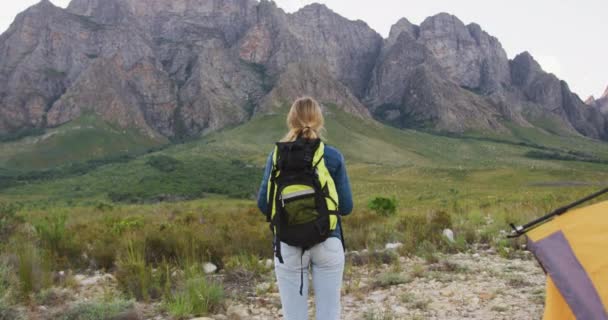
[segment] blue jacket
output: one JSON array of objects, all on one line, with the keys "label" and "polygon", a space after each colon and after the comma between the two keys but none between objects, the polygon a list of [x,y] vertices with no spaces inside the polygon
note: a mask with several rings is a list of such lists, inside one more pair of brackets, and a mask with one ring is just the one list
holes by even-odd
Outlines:
[{"label": "blue jacket", "polygon": [[[330,146],[325,146],[324,155],[325,164],[329,172],[335,183],[339,205],[338,212],[343,216],[350,214],[352,212],[353,206],[352,193],[343,155],[335,148]],[[262,213],[266,215],[268,211],[267,194],[267,189],[269,177],[272,167],[273,152],[271,152],[268,157],[258,196],[258,206]],[[341,226],[339,223],[338,226],[330,236],[341,238],[340,234]]]}]

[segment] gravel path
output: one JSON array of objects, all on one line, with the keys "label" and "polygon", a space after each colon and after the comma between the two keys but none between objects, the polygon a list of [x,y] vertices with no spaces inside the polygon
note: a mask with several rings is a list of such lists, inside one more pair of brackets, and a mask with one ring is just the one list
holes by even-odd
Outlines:
[{"label": "gravel path", "polygon": [[[545,277],[537,263],[527,254],[520,259],[506,259],[494,254],[458,254],[445,256],[436,263],[430,264],[418,258],[400,258],[398,262],[390,265],[354,267],[346,271],[344,285],[343,308],[343,319],[383,320],[388,319],[541,319],[543,310]],[[249,303],[233,303],[227,312],[227,316],[222,315],[210,316],[214,319],[281,319],[279,298],[275,286],[268,282],[257,284],[258,294],[248,297]],[[310,298],[311,311],[313,306]]]}]

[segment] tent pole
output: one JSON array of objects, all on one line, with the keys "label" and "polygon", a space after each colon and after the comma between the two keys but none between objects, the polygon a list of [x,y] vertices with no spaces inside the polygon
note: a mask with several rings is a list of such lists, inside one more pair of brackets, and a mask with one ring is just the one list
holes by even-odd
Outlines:
[{"label": "tent pole", "polygon": [[516,226],[512,223],[509,225],[513,228],[511,235],[507,236],[510,238],[515,238],[520,236],[526,232],[530,229],[541,223],[546,221],[555,216],[560,215],[577,206],[583,203],[595,198],[608,192],[608,187],[586,197],[576,201],[572,203],[557,209],[550,213],[542,217],[536,219],[524,225],[520,226]]}]

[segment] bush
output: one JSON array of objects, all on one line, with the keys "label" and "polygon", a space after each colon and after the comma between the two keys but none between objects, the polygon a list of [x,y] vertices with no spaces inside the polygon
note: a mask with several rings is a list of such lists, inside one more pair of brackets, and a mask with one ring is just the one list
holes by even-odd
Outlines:
[{"label": "bush", "polygon": [[49,251],[56,263],[58,263],[62,266],[67,266],[70,262],[74,264],[79,264],[79,262],[81,251],[78,245],[74,240],[72,233],[68,231],[66,227],[67,223],[67,216],[62,213],[47,216],[38,221],[34,222],[34,227],[43,247]]},{"label": "bush", "polygon": [[373,199],[368,203],[368,208],[375,211],[378,214],[384,216],[391,216],[396,213],[397,205],[395,197],[391,198],[377,197]]},{"label": "bush", "polygon": [[24,319],[20,313],[14,308],[6,304],[6,302],[1,299],[0,300],[0,320],[15,320]]},{"label": "bush", "polygon": [[157,264],[163,261],[168,261],[177,263],[185,251],[183,240],[183,231],[177,230],[171,227],[166,227],[156,232],[147,232],[145,236],[145,259],[147,263],[153,264]]},{"label": "bush", "polygon": [[18,281],[18,288],[20,297],[24,299],[28,299],[30,294],[39,292],[42,289],[49,287],[52,281],[49,263],[45,258],[38,248],[29,243],[23,243],[18,245],[15,251],[17,255],[17,267],[16,269]]},{"label": "bush", "polygon": [[89,253],[91,260],[92,267],[96,269],[101,269],[108,270],[114,267],[116,260],[116,248],[118,244],[116,237],[111,234],[106,234],[94,240],[91,246],[91,249]]},{"label": "bush", "polygon": [[68,309],[61,315],[58,318],[62,320],[102,320],[113,319],[133,307],[133,302],[119,299],[107,302],[88,302],[80,303]]},{"label": "bush", "polygon": [[452,219],[449,213],[442,211],[437,211],[430,214],[429,223],[430,232],[437,233],[441,234],[443,230],[448,228],[452,228]]},{"label": "bush", "polygon": [[122,249],[116,263],[116,271],[115,275],[120,289],[129,296],[141,301],[146,301],[146,302],[160,298],[170,285],[171,279],[169,265],[165,262],[161,263],[157,269],[153,270],[152,266],[145,262],[145,245],[130,238],[126,244],[126,248]]},{"label": "bush", "polygon": [[[0,263],[0,304],[2,303],[9,293],[10,291],[11,278],[10,277],[11,272],[10,268],[7,263],[1,262]],[[1,317],[0,315],[0,319],[4,319]]]},{"label": "bush", "polygon": [[186,269],[186,276],[182,285],[177,288],[174,293],[167,296],[164,305],[170,314],[177,318],[182,318],[190,316],[202,316],[212,312],[218,311],[222,307],[224,296],[223,288],[218,284],[208,281],[202,273],[199,265],[193,265]]},{"label": "bush", "polygon": [[376,280],[374,281],[374,285],[377,287],[381,287],[383,288],[401,284],[407,283],[412,281],[412,279],[400,273],[392,272],[388,272],[390,273],[384,273],[378,276]]},{"label": "bush", "polygon": [[145,249],[143,245],[139,245],[132,240],[128,240],[125,248],[122,252],[118,259],[117,264],[116,278],[119,286],[126,294],[140,301],[149,301],[152,296],[158,297],[159,292],[154,290],[151,266],[150,268],[145,261]]},{"label": "bush", "polygon": [[169,156],[163,155],[159,155],[157,156],[152,156],[148,158],[146,164],[162,172],[172,172],[176,170],[181,163],[180,161]]},{"label": "bush", "polygon": [[270,270],[261,262],[259,257],[255,255],[243,253],[235,256],[232,256],[224,263],[225,281],[235,283],[239,283],[240,286],[248,285],[252,283],[255,279],[259,279],[264,274]]},{"label": "bush", "polygon": [[17,215],[17,207],[14,205],[0,202],[0,243],[6,243],[7,241],[20,224],[23,223],[23,219]]},{"label": "bush", "polygon": [[432,259],[430,256],[439,251],[450,252],[458,251],[464,244],[464,240],[458,240],[462,243],[451,243],[443,236],[442,231],[447,228],[452,228],[453,225],[451,215],[444,211],[435,211],[427,215],[419,214],[414,214],[405,216],[400,219],[397,225],[397,230],[401,232],[403,245],[399,250],[402,254],[414,254]]}]

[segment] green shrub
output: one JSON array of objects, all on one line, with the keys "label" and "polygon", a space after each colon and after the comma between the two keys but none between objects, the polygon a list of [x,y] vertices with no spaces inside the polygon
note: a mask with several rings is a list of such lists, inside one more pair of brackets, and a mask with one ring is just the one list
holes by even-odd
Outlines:
[{"label": "green shrub", "polygon": [[242,253],[228,258],[224,264],[225,281],[229,282],[238,283],[241,285],[251,284],[255,279],[259,279],[262,275],[268,272],[269,270],[264,264],[260,262],[260,259],[257,255]]},{"label": "green shrub", "polygon": [[412,279],[400,273],[392,272],[388,272],[390,273],[384,273],[378,276],[376,280],[374,281],[374,285],[378,287],[387,287],[406,283],[411,282]]},{"label": "green shrub", "polygon": [[152,156],[148,158],[146,164],[162,172],[172,172],[176,170],[181,163],[180,161],[169,156],[163,155],[159,155],[157,156]]},{"label": "green shrub", "polygon": [[260,258],[254,254],[240,253],[242,254],[235,255],[228,258],[224,264],[224,268],[226,272],[237,270],[247,270],[252,272],[256,274],[260,274],[264,273],[268,271],[265,265],[260,262]]},{"label": "green shrub", "polygon": [[167,296],[164,302],[165,307],[170,314],[177,318],[182,318],[190,316],[202,316],[212,312],[218,311],[222,307],[224,296],[224,292],[222,286],[216,283],[211,282],[202,274],[200,266],[194,265],[186,269],[186,276],[182,284],[171,294]]},{"label": "green shrub", "polygon": [[133,302],[120,299],[116,299],[108,302],[101,301],[93,302],[86,302],[80,303],[68,309],[61,315],[56,318],[63,320],[102,320],[113,319],[122,313],[132,308],[133,308]]},{"label": "green shrub", "polygon": [[368,309],[370,310],[366,310],[363,314],[363,319],[366,320],[394,320],[398,318],[395,315],[392,310],[388,309],[389,310],[377,309]]},{"label": "green shrub", "polygon": [[158,231],[146,232],[145,237],[145,259],[147,263],[157,264],[163,261],[169,261],[174,263],[178,262],[182,255],[186,253],[185,245],[184,232],[176,228],[169,226],[170,227],[165,227]]},{"label": "green shrub", "polygon": [[0,262],[0,303],[5,298],[10,289],[10,277],[11,271],[8,265],[9,264],[3,263],[5,262]]},{"label": "green shrub", "polygon": [[171,285],[171,269],[167,261],[163,261],[157,264],[155,269],[151,264],[147,263],[145,258],[146,246],[139,240],[127,239],[125,246],[121,249],[117,258],[115,275],[120,289],[129,296],[141,301],[147,301],[156,300],[162,297],[163,293],[167,292]]},{"label": "green shrub", "polygon": [[382,219],[382,217],[368,210],[358,210],[343,220],[344,224],[344,232],[347,239],[347,245],[350,250],[358,250],[370,247],[376,242],[374,231],[373,233],[373,226],[378,225]]},{"label": "green shrub", "polygon": [[7,241],[20,224],[23,223],[23,218],[17,215],[17,207],[12,204],[0,202],[0,243],[6,243]]},{"label": "green shrub", "polygon": [[0,299],[0,320],[17,320],[24,319],[24,318],[20,313],[20,312],[13,307],[8,305],[4,300]]},{"label": "green shrub", "polygon": [[29,299],[29,294],[38,292],[42,289],[49,287],[52,282],[49,259],[45,257],[39,249],[30,243],[26,242],[18,244],[15,251],[17,257],[17,263],[16,270],[18,281],[19,296],[23,299]]},{"label": "green shrub", "polygon": [[444,229],[448,228],[452,228],[452,219],[450,214],[444,211],[435,211],[430,214],[429,225],[430,232],[441,234]]},{"label": "green shrub", "polygon": [[431,235],[428,232],[428,225],[426,216],[421,214],[412,214],[401,217],[397,224],[397,230],[401,232],[403,246],[399,248],[399,252],[404,255],[416,253],[420,244]]},{"label": "green shrub", "polygon": [[396,199],[393,197],[391,198],[377,197],[369,201],[368,206],[369,209],[374,210],[378,214],[384,216],[391,216],[396,213],[397,205]]},{"label": "green shrub", "polygon": [[143,193],[139,192],[115,192],[113,191],[108,193],[108,197],[112,202],[117,203],[126,203],[130,204],[143,203],[146,197]]},{"label": "green shrub", "polygon": [[128,216],[123,218],[121,217],[112,217],[106,218],[105,223],[110,231],[116,235],[121,235],[127,231],[131,231],[140,229],[144,226],[144,221],[143,217],[139,216]]},{"label": "green shrub", "polygon": [[70,262],[73,264],[79,264],[81,251],[79,245],[75,242],[71,232],[67,230],[67,216],[63,213],[58,214],[51,214],[38,221],[33,222],[37,234],[41,242],[42,247],[48,250],[53,257],[55,262],[62,266],[68,266]]},{"label": "green shrub", "polygon": [[145,247],[137,243],[133,240],[129,239],[126,244],[126,248],[123,249],[117,261],[117,265],[116,278],[119,286],[123,292],[139,301],[150,301],[151,298],[157,298],[160,294],[159,288],[154,285],[153,281],[152,268],[146,264],[145,257]]},{"label": "green shrub", "polygon": [[92,241],[90,253],[88,254],[91,259],[91,263],[94,268],[108,270],[114,267],[116,260],[118,240],[114,235],[110,234],[104,234]]}]

